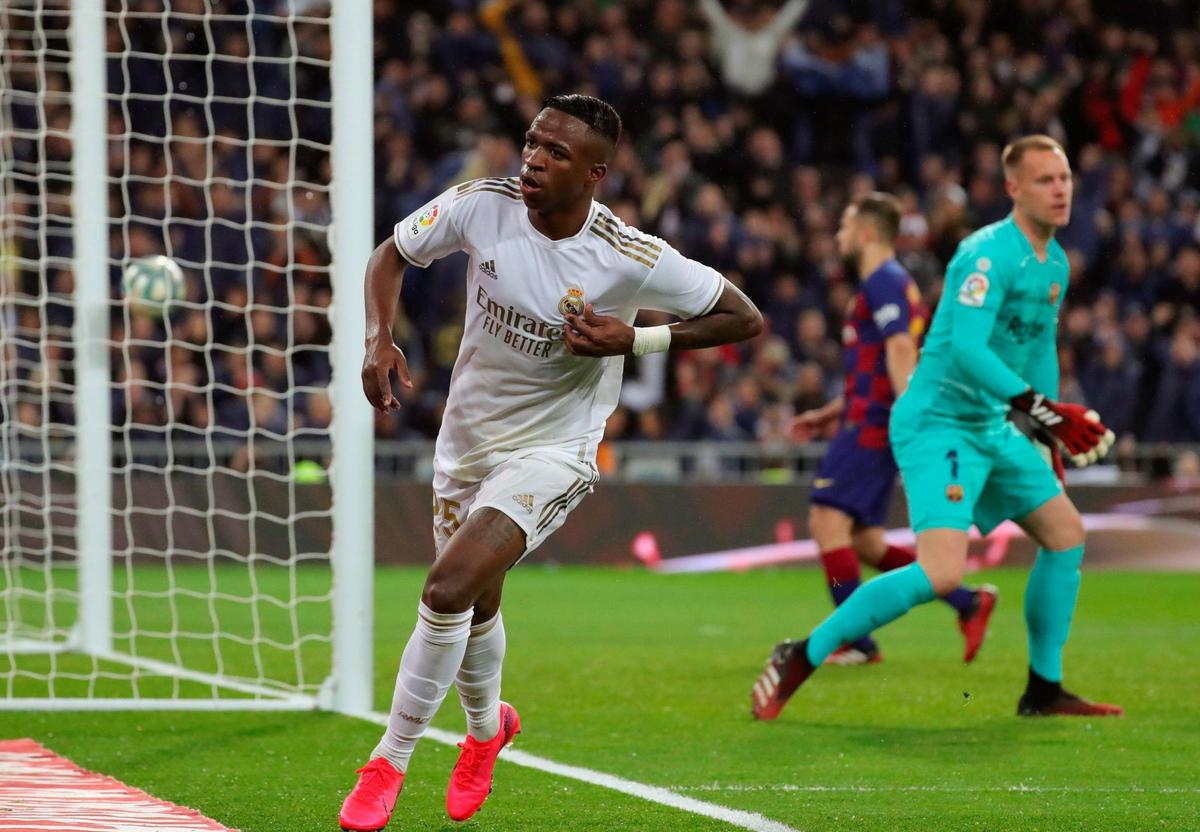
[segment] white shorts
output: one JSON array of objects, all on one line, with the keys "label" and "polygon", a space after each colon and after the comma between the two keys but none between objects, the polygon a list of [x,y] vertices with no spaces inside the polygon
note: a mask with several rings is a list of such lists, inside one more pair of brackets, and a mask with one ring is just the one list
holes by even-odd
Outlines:
[{"label": "white shorts", "polygon": [[569,452],[555,448],[535,451],[502,463],[480,481],[470,482],[455,479],[435,470],[433,482],[433,531],[436,554],[440,555],[453,534],[473,511],[486,506],[496,509],[512,519],[525,533],[526,547],[522,557],[528,555],[564,523],[568,515],[593,488],[600,476],[593,462],[579,460],[577,451]]}]

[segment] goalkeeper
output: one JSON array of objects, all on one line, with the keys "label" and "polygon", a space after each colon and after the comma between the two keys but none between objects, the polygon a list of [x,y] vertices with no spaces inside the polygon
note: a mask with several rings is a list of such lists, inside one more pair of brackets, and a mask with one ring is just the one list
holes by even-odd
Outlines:
[{"label": "goalkeeper", "polygon": [[[972,522],[985,534],[1007,519],[1015,519],[1040,546],[1024,595],[1029,651],[1028,683],[1017,707],[1018,715],[1121,715],[1121,707],[1086,701],[1062,688],[1062,659],[1080,583],[1085,534],[1080,515],[1061,487],[1063,452],[1078,466],[1094,462],[1107,452],[1114,438],[1092,410],[1051,400],[1060,385],[1055,338],[1058,313],[1069,278],[1068,259],[1053,234],[1069,222],[1072,191],[1071,170],[1062,147],[1050,137],[1033,134],[1011,143],[1003,153],[1006,188],[1015,205],[1010,216],[965,238],[948,267],[943,296],[911,382],[893,409],[889,434],[903,480],[917,542],[917,562],[866,582],[804,640],[779,644],[752,690],[752,709],[758,719],[774,719],[800,684],[841,644],[849,643],[961,584]],[[1049,449],[1048,461],[1006,418],[1011,409],[1027,413]]]}]

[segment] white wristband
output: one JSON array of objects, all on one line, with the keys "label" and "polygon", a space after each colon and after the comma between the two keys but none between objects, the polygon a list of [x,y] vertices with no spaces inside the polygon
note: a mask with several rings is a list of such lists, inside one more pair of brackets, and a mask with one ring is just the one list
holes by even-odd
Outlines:
[{"label": "white wristband", "polygon": [[659,325],[650,327],[634,327],[634,338],[631,351],[634,356],[639,356],[651,353],[668,351],[671,340],[671,333],[669,325]]}]

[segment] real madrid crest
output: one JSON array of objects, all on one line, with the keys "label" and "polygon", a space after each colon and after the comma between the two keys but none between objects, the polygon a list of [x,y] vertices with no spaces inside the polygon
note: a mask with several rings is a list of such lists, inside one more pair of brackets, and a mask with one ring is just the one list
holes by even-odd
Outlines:
[{"label": "real madrid crest", "polygon": [[585,303],[583,290],[577,287],[569,287],[566,295],[560,299],[558,306],[559,311],[563,316],[572,315],[579,316],[583,315]]}]

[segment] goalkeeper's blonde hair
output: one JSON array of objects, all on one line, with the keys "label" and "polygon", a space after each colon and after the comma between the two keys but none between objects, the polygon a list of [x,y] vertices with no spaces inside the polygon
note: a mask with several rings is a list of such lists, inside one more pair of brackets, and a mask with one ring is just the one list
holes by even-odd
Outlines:
[{"label": "goalkeeper's blonde hair", "polygon": [[1061,144],[1051,136],[1043,134],[1032,134],[1015,140],[1007,145],[1003,150],[1001,159],[1006,176],[1012,176],[1027,151],[1035,150],[1056,151],[1066,156],[1065,150]]}]

